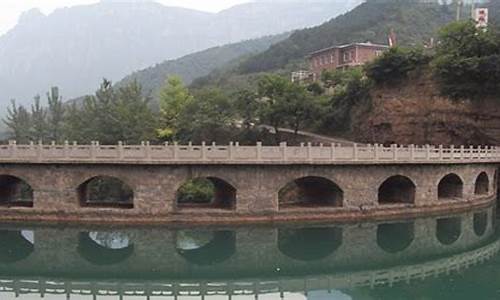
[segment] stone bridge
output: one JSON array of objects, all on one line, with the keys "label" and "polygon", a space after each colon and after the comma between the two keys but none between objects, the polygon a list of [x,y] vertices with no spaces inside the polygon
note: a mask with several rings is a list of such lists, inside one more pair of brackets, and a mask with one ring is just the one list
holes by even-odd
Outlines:
[{"label": "stone bridge", "polygon": [[[290,226],[228,229],[223,227],[210,229],[114,228],[94,226],[57,228],[52,226],[36,227],[0,226],[0,239],[9,242],[0,244],[0,293],[31,294],[89,295],[158,296],[260,295],[269,293],[304,292],[321,289],[329,290],[368,286],[389,285],[448,274],[484,262],[498,253],[500,245],[494,233],[494,207],[461,214],[392,222],[368,223],[352,225],[296,227]],[[304,236],[310,235],[312,230],[324,236],[323,242],[316,245],[317,251],[310,252],[310,244],[304,245]],[[112,280],[91,280],[95,274]],[[113,244],[109,240],[122,241]],[[387,243],[388,236],[393,243]],[[418,263],[409,265],[409,261]]]},{"label": "stone bridge", "polygon": [[[17,220],[166,223],[170,222],[203,223],[257,222],[305,220],[314,221],[348,221],[364,219],[398,218],[446,212],[459,212],[488,206],[496,200],[497,180],[497,168],[500,161],[500,149],[495,147],[458,147],[358,145],[304,145],[293,147],[282,144],[278,146],[242,146],[236,143],[227,146],[209,145],[154,145],[146,144],[130,146],[121,144],[112,146],[71,144],[57,145],[30,144],[19,145],[12,143],[0,147],[0,220]],[[206,179],[213,187],[213,199],[208,203],[184,203],[179,200],[179,191],[184,184],[193,179]],[[105,199],[98,199],[93,194],[107,191]],[[107,184],[122,189],[113,194]],[[106,201],[119,196],[126,200]]]}]

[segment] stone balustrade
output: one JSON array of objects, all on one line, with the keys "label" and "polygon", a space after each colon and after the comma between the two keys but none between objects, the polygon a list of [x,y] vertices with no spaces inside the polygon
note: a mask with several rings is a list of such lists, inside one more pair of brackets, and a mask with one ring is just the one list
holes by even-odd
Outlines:
[{"label": "stone balustrade", "polygon": [[150,163],[171,164],[182,163],[201,164],[205,163],[252,164],[270,163],[291,164],[332,164],[355,163],[449,163],[500,162],[500,148],[488,146],[470,147],[461,146],[457,147],[401,145],[393,145],[389,146],[360,144],[348,145],[335,144],[314,146],[310,143],[297,146],[289,146],[285,143],[275,146],[263,146],[261,142],[253,146],[243,146],[238,143],[231,143],[227,145],[206,144],[196,145],[191,144],[185,145],[174,144],[154,145],[145,142],[140,145],[126,145],[122,143],[115,145],[101,145],[97,142],[93,142],[89,145],[80,145],[66,142],[62,145],[52,144],[48,145],[31,143],[26,145],[22,145],[9,141],[9,145],[0,145],[0,162],[52,163],[56,162],[119,163],[131,163],[146,164]]}]

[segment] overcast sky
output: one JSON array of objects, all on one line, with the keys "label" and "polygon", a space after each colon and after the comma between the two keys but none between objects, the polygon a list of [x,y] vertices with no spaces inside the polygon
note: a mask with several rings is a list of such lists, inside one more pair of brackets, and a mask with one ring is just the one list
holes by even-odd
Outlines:
[{"label": "overcast sky", "polygon": [[[88,4],[99,2],[99,0],[0,0],[0,35],[4,33],[15,25],[21,13],[32,8],[39,8],[43,13],[47,14],[60,7],[68,7],[77,5]],[[216,12],[240,3],[249,2],[249,0],[158,0],[156,1],[167,5],[194,8],[207,11]]]}]

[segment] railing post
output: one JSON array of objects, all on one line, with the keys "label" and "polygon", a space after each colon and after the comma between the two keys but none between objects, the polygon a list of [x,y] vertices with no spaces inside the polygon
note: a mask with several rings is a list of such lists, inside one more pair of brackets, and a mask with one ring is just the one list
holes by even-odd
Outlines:
[{"label": "railing post", "polygon": [[287,142],[281,142],[280,145],[281,150],[282,154],[282,159],[283,161],[287,161],[288,160],[287,155]]},{"label": "railing post", "polygon": [[9,141],[10,150],[11,158],[16,158],[17,156],[17,142],[15,141]]},{"label": "railing post", "polygon": [[173,144],[173,159],[176,160],[178,159],[178,143],[176,140]]},{"label": "railing post", "polygon": [[312,144],[313,143],[309,142],[307,144],[307,159],[308,161],[312,161],[313,160],[312,153]]},{"label": "railing post", "polygon": [[65,159],[69,159],[69,143],[66,139],[64,142],[64,157]]},{"label": "railing post", "polygon": [[471,144],[469,147],[469,159],[472,160],[474,159],[474,148]]},{"label": "railing post", "polygon": [[151,160],[151,151],[150,142],[148,141],[146,141],[145,148],[145,155],[147,160]]},{"label": "railing post", "polygon": [[374,160],[377,161],[379,160],[379,144],[374,144],[373,146],[374,156]]},{"label": "railing post", "polygon": [[465,148],[462,144],[460,147],[460,160],[463,160],[465,155],[464,156]]},{"label": "railing post", "polygon": [[256,152],[257,159],[259,162],[262,158],[262,142],[257,142],[256,144],[256,148],[257,154]]},{"label": "railing post", "polygon": [[356,161],[358,160],[358,147],[357,143],[354,143],[353,146],[353,160]]},{"label": "railing post", "polygon": [[396,144],[392,144],[391,147],[391,151],[393,156],[393,160],[396,161],[398,157],[397,152],[398,145]]},{"label": "railing post", "polygon": [[118,153],[118,157],[121,161],[124,157],[123,141],[122,143],[122,141],[119,141],[117,147]]},{"label": "railing post", "polygon": [[206,160],[207,158],[206,150],[207,152],[206,142],[203,141],[201,147],[201,156],[202,160]]},{"label": "railing post", "polygon": [[443,145],[439,145],[439,160],[443,160]]},{"label": "railing post", "polygon": [[427,145],[425,145],[426,156],[426,160],[430,160],[431,157],[430,146],[428,143]]},{"label": "railing post", "polygon": [[451,155],[450,159],[453,160],[455,159],[455,152],[454,154],[455,150],[455,146],[453,145],[450,146],[450,151]]},{"label": "railing post", "polygon": [[410,160],[413,161],[415,160],[415,146],[416,145],[412,144],[408,147],[410,147]]},{"label": "railing post", "polygon": [[336,145],[335,143],[331,143],[331,160],[334,161],[336,160]]},{"label": "railing post", "polygon": [[234,144],[232,141],[229,143],[228,150],[229,154],[228,152],[229,160],[231,160],[232,162],[233,158],[233,150]]}]

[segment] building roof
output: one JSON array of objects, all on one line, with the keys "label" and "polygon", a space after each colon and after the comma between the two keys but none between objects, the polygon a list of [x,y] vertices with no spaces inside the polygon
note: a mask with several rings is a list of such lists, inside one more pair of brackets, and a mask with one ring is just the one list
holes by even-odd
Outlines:
[{"label": "building roof", "polygon": [[376,44],[370,42],[367,42],[363,43],[353,43],[341,45],[334,46],[326,48],[321,49],[313,52],[308,55],[308,57],[327,51],[335,49],[342,49],[357,46],[363,47],[382,48],[389,48],[389,46],[388,45]]}]

